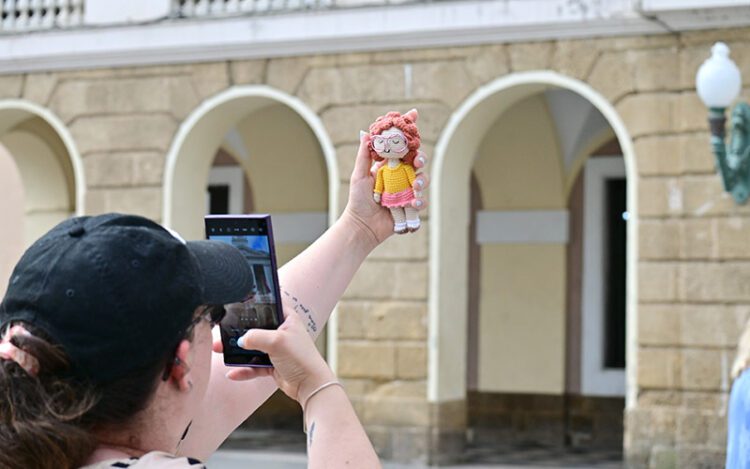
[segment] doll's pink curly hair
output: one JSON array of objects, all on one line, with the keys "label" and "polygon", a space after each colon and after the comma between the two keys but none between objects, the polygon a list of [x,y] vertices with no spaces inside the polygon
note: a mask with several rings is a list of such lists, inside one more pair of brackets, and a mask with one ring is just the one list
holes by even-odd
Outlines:
[{"label": "doll's pink curly hair", "polygon": [[[418,129],[413,119],[409,116],[400,114],[399,112],[389,112],[384,116],[380,116],[369,128],[370,135],[379,135],[384,131],[389,129],[395,127],[402,131],[406,137],[408,152],[402,160],[404,163],[412,165],[420,147],[421,139]],[[381,157],[370,146],[370,154],[375,161],[381,161],[385,159]]]}]

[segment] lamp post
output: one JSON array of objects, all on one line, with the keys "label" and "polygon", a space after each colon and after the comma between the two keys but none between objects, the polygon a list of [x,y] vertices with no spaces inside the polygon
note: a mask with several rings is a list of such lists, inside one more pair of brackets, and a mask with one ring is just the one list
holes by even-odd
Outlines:
[{"label": "lamp post", "polygon": [[709,121],[711,133],[711,142],[716,161],[717,168],[720,172],[725,190],[730,193],[737,204],[745,204],[750,196],[750,106],[742,101],[734,107],[731,121],[732,131],[729,146],[725,142],[725,111],[738,96],[741,89],[741,74],[735,63],[729,57],[729,46],[718,41],[712,48],[712,56],[702,64],[696,75],[696,87],[699,97],[709,109]]}]

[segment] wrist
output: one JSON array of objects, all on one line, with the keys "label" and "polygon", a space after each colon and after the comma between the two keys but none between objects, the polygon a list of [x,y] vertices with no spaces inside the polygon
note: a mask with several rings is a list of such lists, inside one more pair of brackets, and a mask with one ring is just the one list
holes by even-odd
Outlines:
[{"label": "wrist", "polygon": [[308,414],[313,413],[314,409],[309,412],[307,411],[311,406],[315,408],[315,402],[316,396],[327,391],[328,389],[339,388],[343,391],[343,385],[337,380],[330,380],[313,389],[300,403],[302,408],[303,418],[303,430],[307,435],[308,431]]},{"label": "wrist", "polygon": [[326,367],[313,374],[302,381],[299,386],[297,396],[297,400],[303,407],[317,389],[331,382],[337,382],[336,376],[328,366],[324,366]]},{"label": "wrist", "polygon": [[352,239],[358,247],[362,249],[362,253],[365,257],[380,244],[376,234],[362,218],[350,211],[347,206],[338,222],[346,231],[352,235]]}]

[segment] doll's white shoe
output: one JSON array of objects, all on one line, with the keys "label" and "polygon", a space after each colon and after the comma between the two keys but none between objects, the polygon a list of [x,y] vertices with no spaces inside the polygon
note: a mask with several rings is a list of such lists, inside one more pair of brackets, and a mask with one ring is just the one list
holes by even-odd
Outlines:
[{"label": "doll's white shoe", "polygon": [[400,223],[395,223],[394,226],[394,232],[398,234],[402,234],[407,232],[407,223],[402,222]]},{"label": "doll's white shoe", "polygon": [[407,228],[409,232],[413,232],[416,231],[420,228],[421,224],[420,219],[415,219],[417,220],[407,220],[406,223]]}]

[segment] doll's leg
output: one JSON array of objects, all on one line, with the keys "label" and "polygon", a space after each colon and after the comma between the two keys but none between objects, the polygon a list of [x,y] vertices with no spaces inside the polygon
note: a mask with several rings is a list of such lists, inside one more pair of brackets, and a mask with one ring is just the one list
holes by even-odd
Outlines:
[{"label": "doll's leg", "polygon": [[406,223],[408,231],[412,232],[418,230],[421,225],[419,215],[417,210],[410,206],[404,207],[405,211]]},{"label": "doll's leg", "polygon": [[394,223],[394,232],[400,234],[407,232],[406,217],[405,213],[404,208],[398,207],[391,207],[390,209]]}]

